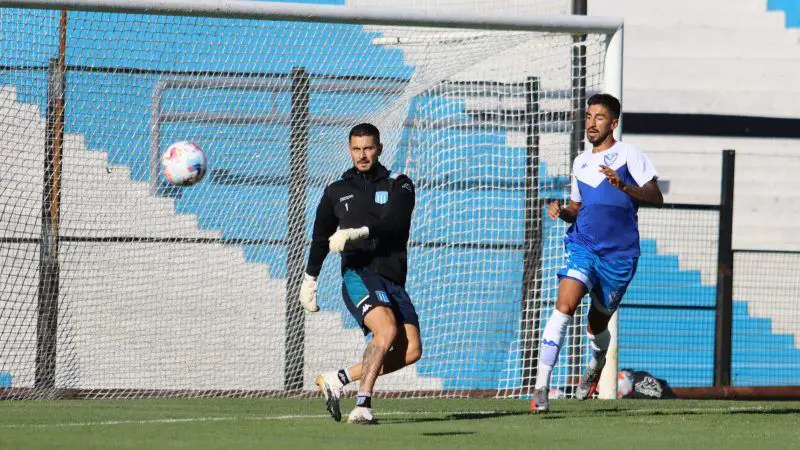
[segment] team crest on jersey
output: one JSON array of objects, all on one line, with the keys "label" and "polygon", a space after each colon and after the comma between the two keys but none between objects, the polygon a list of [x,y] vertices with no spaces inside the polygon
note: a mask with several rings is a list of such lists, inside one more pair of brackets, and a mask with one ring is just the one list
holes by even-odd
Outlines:
[{"label": "team crest on jersey", "polygon": [[379,204],[385,204],[388,200],[388,192],[386,191],[377,191],[375,194],[375,202]]},{"label": "team crest on jersey", "polygon": [[604,161],[606,166],[610,166],[616,161],[618,154],[616,153],[609,153],[611,154],[606,154],[604,157]]}]

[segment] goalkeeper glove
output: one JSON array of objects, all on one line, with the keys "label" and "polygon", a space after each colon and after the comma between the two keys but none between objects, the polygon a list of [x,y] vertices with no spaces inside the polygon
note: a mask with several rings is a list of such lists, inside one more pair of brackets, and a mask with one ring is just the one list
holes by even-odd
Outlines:
[{"label": "goalkeeper glove", "polygon": [[365,227],[358,228],[340,229],[329,238],[329,248],[331,252],[339,253],[343,251],[347,242],[352,241],[356,241],[364,239],[369,236],[369,228],[365,226]]},{"label": "goalkeeper glove", "polygon": [[317,283],[317,278],[307,274],[304,274],[304,278],[300,288],[299,299],[301,304],[306,311],[311,312],[315,312],[320,311],[316,301]]}]

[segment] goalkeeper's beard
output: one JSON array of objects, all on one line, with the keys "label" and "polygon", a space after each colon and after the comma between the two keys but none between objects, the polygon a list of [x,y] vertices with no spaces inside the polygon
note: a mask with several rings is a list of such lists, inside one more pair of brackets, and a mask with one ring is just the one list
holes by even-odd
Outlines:
[{"label": "goalkeeper's beard", "polygon": [[361,172],[369,172],[374,167],[375,163],[374,161],[364,160],[359,160],[361,161],[357,161],[355,166],[358,171]]}]

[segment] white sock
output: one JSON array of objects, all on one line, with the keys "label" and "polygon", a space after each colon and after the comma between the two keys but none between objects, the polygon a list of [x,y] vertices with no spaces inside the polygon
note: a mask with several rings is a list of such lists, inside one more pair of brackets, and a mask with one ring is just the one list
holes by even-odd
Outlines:
[{"label": "white sock", "polygon": [[535,388],[549,387],[553,368],[557,362],[558,356],[566,330],[572,320],[572,316],[567,315],[562,313],[555,309],[546,325],[543,333],[539,351],[537,374],[537,378]]},{"label": "white sock", "polygon": [[589,368],[592,370],[596,370],[604,366],[607,352],[610,342],[610,334],[607,329],[595,335],[587,332],[590,342],[590,346],[592,350],[592,357],[589,363]]}]

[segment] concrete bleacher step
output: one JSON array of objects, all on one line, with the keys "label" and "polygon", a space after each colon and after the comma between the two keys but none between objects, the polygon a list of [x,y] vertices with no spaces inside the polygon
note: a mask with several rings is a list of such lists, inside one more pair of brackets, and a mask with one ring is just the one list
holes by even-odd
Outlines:
[{"label": "concrete bleacher step", "polygon": [[800,312],[793,308],[787,306],[792,305],[794,300],[800,296],[800,286],[795,282],[797,278],[797,268],[800,261],[800,256],[789,254],[770,259],[759,253],[736,253],[734,264],[745,276],[734,277],[734,293],[736,297],[749,300],[745,309],[740,313],[770,319],[773,330],[778,333],[790,333],[794,335],[795,346],[800,349],[800,333],[797,326],[800,321]]},{"label": "concrete bleacher step", "polygon": [[723,10],[711,7],[703,7],[703,3],[698,3],[698,7],[685,9],[675,6],[670,3],[655,5],[647,5],[645,1],[640,7],[627,7],[626,11],[625,26],[649,25],[656,23],[661,26],[678,27],[699,27],[717,29],[733,28],[755,32],[778,29],[783,26],[785,18],[783,13],[772,11],[760,11],[760,14],[753,11],[743,10]]},{"label": "concrete bleacher step", "polygon": [[642,239],[655,240],[658,244],[658,253],[678,255],[679,268],[683,270],[698,270],[704,283],[714,283],[716,278],[717,238],[718,216],[716,212],[657,209],[640,209],[639,216],[640,235]]},{"label": "concrete bleacher step", "polygon": [[[796,52],[797,41],[795,36],[781,28],[770,30],[758,30],[693,27],[661,27],[656,24],[625,27],[625,56],[634,58],[647,57],[658,54],[666,58],[692,58],[707,54],[716,58],[748,57],[752,55],[758,59],[780,59],[799,60],[800,56]],[[650,53],[646,54],[649,47]]]},{"label": "concrete bleacher step", "polygon": [[[688,175],[694,175],[700,172],[705,172],[707,178],[720,180],[722,175],[722,149],[711,152],[702,151],[692,152],[691,150],[684,152],[678,149],[674,151],[653,149],[645,151],[649,159],[656,165],[656,169],[660,171],[661,167],[682,168]],[[800,165],[800,154],[794,155],[780,155],[778,150],[771,152],[767,150],[761,154],[750,153],[746,150],[735,150],[736,160],[742,164],[737,164],[737,168],[744,167],[749,170],[739,170],[736,179],[758,175],[762,176],[766,171],[779,181],[786,181]],[[787,149],[787,154],[792,151]]]},{"label": "concrete bleacher step", "polygon": [[34,239],[40,236],[41,219],[42,185],[44,161],[43,151],[33,152],[25,149],[41,144],[45,128],[44,122],[38,119],[38,108],[32,105],[18,103],[16,90],[7,86],[0,86],[0,117],[4,117],[0,134],[0,163],[4,169],[0,181],[0,191],[14,201],[3,201],[3,212],[0,216],[0,228],[7,237]]},{"label": "concrete bleacher step", "polygon": [[[245,295],[231,298],[225,283],[228,274],[221,270],[214,272],[215,282],[197,286],[198,291],[193,301],[175,301],[182,277],[179,272],[172,273],[171,280],[144,259],[136,269],[151,278],[152,285],[144,299],[138,286],[121,283],[113,295],[97,290],[74,290],[80,297],[67,297],[72,312],[69,324],[74,330],[69,339],[60,346],[61,353],[73,356],[80,368],[76,378],[69,381],[77,387],[178,389],[282,389],[284,330],[282,322],[284,311],[280,296],[282,282],[263,277],[250,279],[248,285],[241,285],[240,289],[262,293],[258,296]],[[201,255],[185,261],[199,265],[205,262]],[[118,265],[118,275],[124,278],[126,266]],[[154,326],[153,317],[158,317],[158,325]],[[89,273],[86,266],[79,273]]]},{"label": "concrete bleacher step", "polygon": [[[658,88],[674,88],[698,82],[706,83],[710,88],[732,89],[751,88],[753,83],[759,88],[771,80],[781,84],[771,86],[774,90],[779,85],[783,90],[796,91],[800,84],[791,75],[800,72],[800,59],[763,59],[755,62],[751,59],[741,56],[728,58],[719,56],[705,57],[691,57],[685,56],[676,58],[657,57],[630,58],[626,59],[623,70],[626,88],[630,83],[634,87],[643,83],[654,73],[669,73],[670,77],[660,77]],[[717,87],[709,83],[720,83]]]},{"label": "concrete bleacher step", "polygon": [[[777,86],[782,86],[782,91],[789,93],[800,93],[800,85],[790,70],[759,74],[754,71],[741,71],[736,67],[726,67],[721,65],[715,70],[700,69],[689,65],[675,65],[668,69],[664,69],[670,73],[670,77],[664,77],[659,84],[658,88],[662,90],[713,90],[732,91],[744,89],[750,92],[774,92]],[[637,89],[650,89],[653,83],[646,78],[653,73],[654,69],[646,63],[637,65],[634,58],[631,63],[624,66],[624,78],[631,81],[626,83],[626,88]],[[800,59],[792,62],[800,67]]]},{"label": "concrete bleacher step", "polygon": [[797,156],[797,150],[800,145],[800,139],[730,137],[716,136],[645,135],[625,133],[624,140],[642,149],[648,154],[655,152],[663,152],[684,157],[683,153],[715,155],[721,163],[721,150],[726,149],[735,149],[738,156],[747,155],[792,155]]},{"label": "concrete bleacher step", "polygon": [[[588,3],[589,15],[606,14],[614,14],[621,10],[626,10],[630,9],[633,13],[640,13],[644,11],[648,11],[652,8],[667,8],[679,11],[690,12],[705,9],[712,10],[721,3],[707,2],[699,2],[692,0],[674,0],[666,3],[658,0],[592,0]],[[748,12],[752,13],[763,12],[767,10],[767,0],[724,0],[724,8],[717,8],[723,11],[732,12]]]},{"label": "concrete bleacher step", "polygon": [[[798,116],[796,106],[800,100],[800,93],[786,92],[778,90],[771,92],[755,91],[749,90],[745,87],[739,90],[722,90],[716,91],[680,89],[663,89],[659,87],[642,88],[626,89],[624,93],[625,109],[630,112],[642,112],[649,111],[663,113],[696,113],[726,115],[745,115],[781,118],[793,118]],[[653,52],[658,50],[649,50]]]}]

